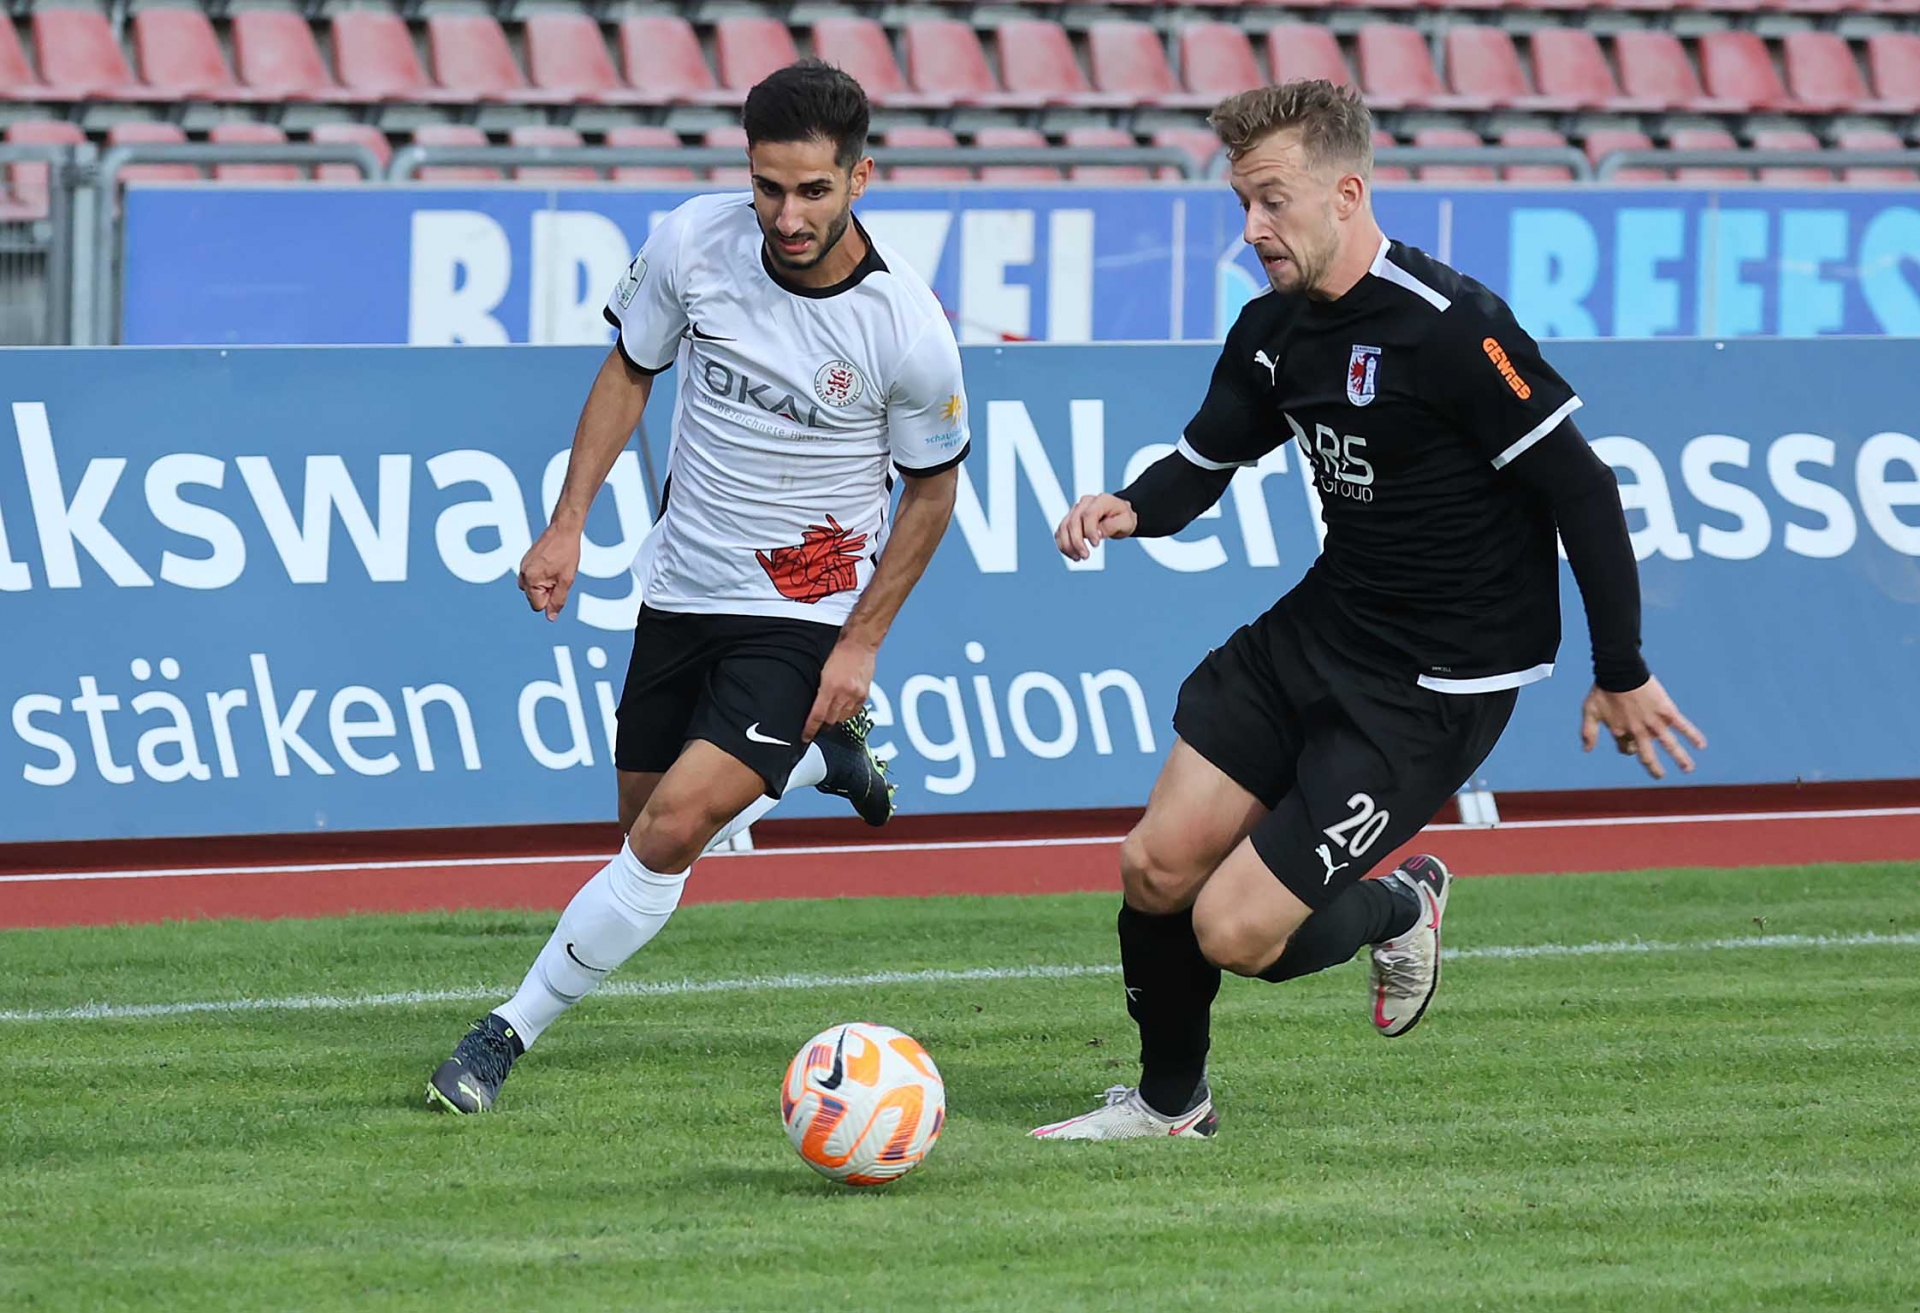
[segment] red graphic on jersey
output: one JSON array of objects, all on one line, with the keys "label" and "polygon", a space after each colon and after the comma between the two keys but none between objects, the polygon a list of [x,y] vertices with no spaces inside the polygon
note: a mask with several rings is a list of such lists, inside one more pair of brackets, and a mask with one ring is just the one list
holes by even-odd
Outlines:
[{"label": "red graphic on jersey", "polygon": [[856,567],[868,537],[864,534],[853,534],[841,527],[831,514],[825,526],[809,525],[799,546],[781,546],[770,552],[756,551],[756,559],[780,594],[791,600],[812,604],[856,586]]}]

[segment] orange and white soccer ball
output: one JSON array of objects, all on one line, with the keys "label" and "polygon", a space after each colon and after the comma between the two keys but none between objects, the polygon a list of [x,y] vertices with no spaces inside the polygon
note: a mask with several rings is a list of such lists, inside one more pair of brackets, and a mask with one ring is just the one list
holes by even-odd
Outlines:
[{"label": "orange and white soccer ball", "polygon": [[897,1179],[921,1163],[936,1142],[945,1120],[945,1085],[930,1055],[911,1037],[886,1026],[859,1022],[835,1025],[806,1042],[789,1065],[782,1088],[781,1109],[788,1136],[801,1158],[822,1175],[852,1186],[876,1186]]}]

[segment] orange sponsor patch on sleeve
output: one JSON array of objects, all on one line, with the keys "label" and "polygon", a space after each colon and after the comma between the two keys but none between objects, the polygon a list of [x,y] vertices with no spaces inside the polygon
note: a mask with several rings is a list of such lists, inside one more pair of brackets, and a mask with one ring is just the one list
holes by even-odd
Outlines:
[{"label": "orange sponsor patch on sleeve", "polygon": [[1486,337],[1482,345],[1485,353],[1517,397],[1523,401],[1530,398],[1532,390],[1529,384],[1521,378],[1503,347],[1492,337]]}]

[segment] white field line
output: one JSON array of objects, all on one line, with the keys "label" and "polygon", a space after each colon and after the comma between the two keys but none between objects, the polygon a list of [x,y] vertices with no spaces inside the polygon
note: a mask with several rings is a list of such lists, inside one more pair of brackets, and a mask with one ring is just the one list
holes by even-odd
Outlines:
[{"label": "white field line", "polygon": [[[471,869],[547,865],[604,865],[607,853],[569,855],[423,859],[292,864],[269,864],[0,875],[0,884],[241,875],[261,875],[398,870]],[[1441,824],[1427,826],[1424,833],[1574,829],[1747,822],[1844,820],[1883,817],[1920,817],[1920,806],[1816,811],[1790,811],[1522,821],[1492,825]],[[1114,846],[1121,842],[1122,835],[1107,836],[966,841],[940,841],[782,847],[710,854],[702,860],[768,860],[797,856]]]},{"label": "white field line", "polygon": [[[794,974],[730,978],[608,982],[596,991],[599,996],[662,997],[719,993],[798,991],[875,986],[1048,980],[1117,975],[1119,968],[1108,963],[893,971],[838,975]],[[272,1011],[346,1011],[447,1002],[483,1002],[505,998],[508,988],[472,988],[355,995],[314,995],[136,1004],[89,1004],[61,1009],[0,1011],[0,1023],[116,1020]],[[1632,940],[1562,944],[1469,947],[1449,951],[1448,959],[1525,960],[1548,958],[1694,953],[1751,950],[1826,950],[1865,947],[1920,947],[1920,932],[1895,934],[1804,935],[1782,934],[1676,942]]]}]

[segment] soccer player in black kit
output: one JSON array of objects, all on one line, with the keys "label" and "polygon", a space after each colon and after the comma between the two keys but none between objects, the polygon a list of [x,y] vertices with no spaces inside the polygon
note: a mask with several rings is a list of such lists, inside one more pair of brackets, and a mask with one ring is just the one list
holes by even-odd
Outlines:
[{"label": "soccer player in black kit", "polygon": [[1520,687],[1550,675],[1559,641],[1557,532],[1566,549],[1592,629],[1595,683],[1584,704],[1582,740],[1590,751],[1602,726],[1657,779],[1665,773],[1654,745],[1691,770],[1680,736],[1706,746],[1641,660],[1638,572],[1614,478],[1569,418],[1581,403],[1494,293],[1426,255],[1383,236],[1370,209],[1371,117],[1353,90],[1313,81],[1252,90],[1223,102],[1211,116],[1272,289],[1250,301],[1229,333],[1204,401],[1175,450],[1118,493],[1081,498],[1056,533],[1062,553],[1081,559],[1102,540],[1174,535],[1225,493],[1233,473],[1292,437],[1311,464],[1326,531],[1323,552],[1294,590],[1207,655],[1180,689],[1174,720],[1177,738],[1140,822],[1122,846],[1121,954],[1128,1009],[1142,1033],[1141,1082],[1110,1090],[1102,1108],[1032,1132],[1046,1140],[1212,1136],[1217,1124],[1207,1079],[1210,1008],[1223,970],[1280,982],[1343,963],[1370,946],[1369,1015],[1383,1036],[1406,1034],[1422,1017],[1439,981],[1441,927],[1451,875],[1436,857],[1411,857],[1383,879],[1363,879],[1375,862],[1412,838],[1482,763],[1506,726]]}]

